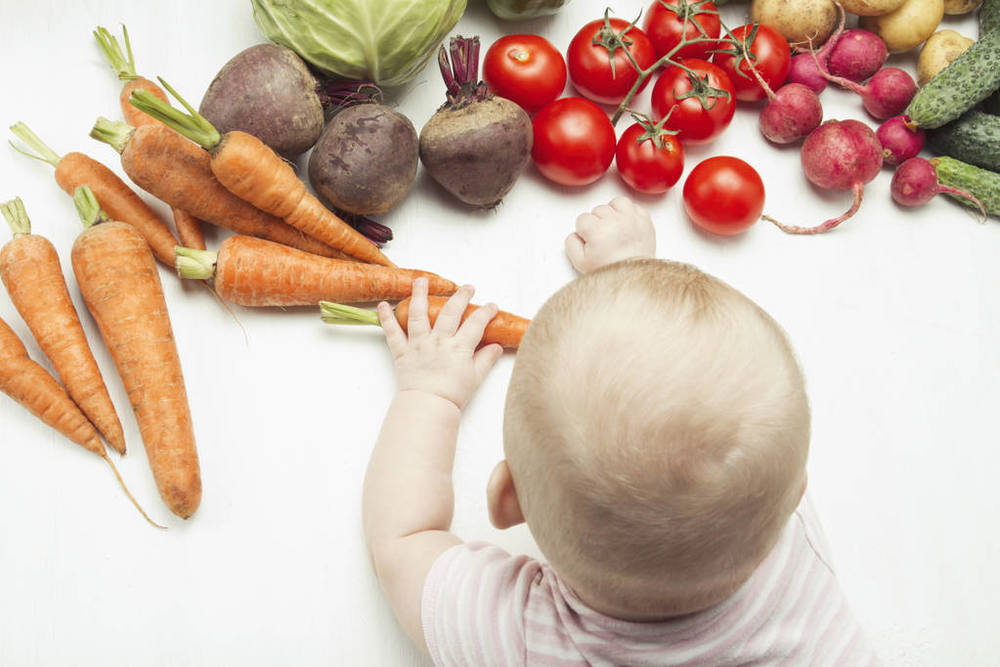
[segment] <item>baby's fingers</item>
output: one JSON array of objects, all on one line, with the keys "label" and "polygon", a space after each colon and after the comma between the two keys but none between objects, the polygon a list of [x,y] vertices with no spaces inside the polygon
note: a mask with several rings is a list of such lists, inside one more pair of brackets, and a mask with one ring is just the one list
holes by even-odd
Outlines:
[{"label": "baby's fingers", "polygon": [[477,384],[482,382],[488,372],[492,368],[503,353],[503,348],[498,344],[490,344],[480,349],[474,354],[473,359]]},{"label": "baby's fingers", "polygon": [[432,329],[442,335],[451,336],[455,334],[461,322],[461,318],[465,311],[474,292],[474,288],[470,285],[462,285],[446,302],[440,309]]},{"label": "baby's fingers", "polygon": [[491,303],[477,308],[464,320],[456,334],[456,338],[462,343],[473,349],[478,347],[485,333],[485,329],[489,323],[496,315],[498,311],[496,304]]},{"label": "baby's fingers", "polygon": [[406,335],[397,321],[392,309],[387,302],[380,302],[377,307],[377,312],[385,337],[387,344],[394,358],[398,358],[402,353],[405,347],[407,340]]},{"label": "baby's fingers", "polygon": [[431,331],[428,316],[428,280],[424,277],[420,277],[413,280],[411,297],[407,321],[407,332],[410,337],[426,335]]},{"label": "baby's fingers", "polygon": [[566,237],[565,244],[565,251],[567,256],[571,263],[577,271],[583,272],[583,264],[585,256],[585,244],[583,240],[577,233],[573,232]]}]

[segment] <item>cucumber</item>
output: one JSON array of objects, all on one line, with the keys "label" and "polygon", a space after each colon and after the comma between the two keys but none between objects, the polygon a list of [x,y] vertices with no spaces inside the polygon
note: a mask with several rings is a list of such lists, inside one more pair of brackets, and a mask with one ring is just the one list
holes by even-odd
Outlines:
[{"label": "cucumber", "polygon": [[927,131],[927,144],[934,152],[958,159],[986,169],[1000,172],[1000,117],[978,111],[969,111],[958,119],[939,128]]},{"label": "cucumber", "polygon": [[985,100],[983,104],[983,110],[989,114],[1000,115],[1000,90],[998,90]]},{"label": "cucumber", "polygon": [[[982,169],[949,157],[938,157],[931,160],[937,171],[938,179],[942,184],[962,190],[972,194],[981,201],[988,214],[995,216],[1000,216],[1000,174],[989,170]],[[972,201],[960,197],[954,197],[957,201],[971,208],[977,208]]]},{"label": "cucumber", "polygon": [[981,6],[979,12],[979,19],[980,37],[1000,27],[1000,0],[985,0]]},{"label": "cucumber", "polygon": [[1000,30],[993,30],[984,35],[920,89],[911,101],[905,113],[909,116],[912,124],[921,128],[937,128],[953,120],[983,100],[1000,87]]}]

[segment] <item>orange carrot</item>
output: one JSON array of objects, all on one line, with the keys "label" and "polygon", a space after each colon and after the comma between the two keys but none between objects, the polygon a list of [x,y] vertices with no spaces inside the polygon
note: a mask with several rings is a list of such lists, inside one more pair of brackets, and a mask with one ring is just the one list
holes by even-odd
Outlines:
[{"label": "orange carrot", "polygon": [[222,243],[218,252],[202,251],[183,248],[176,249],[178,272],[182,278],[205,279],[214,277],[216,290],[221,297],[236,304],[247,306],[314,306],[318,301],[334,299],[346,302],[362,302],[403,298],[411,293],[413,279],[423,276],[428,277],[430,293],[448,295],[455,293],[457,285],[432,273],[321,257],[252,237],[232,236]]},{"label": "orange carrot", "polygon": [[[481,345],[498,344],[507,349],[517,349],[531,320],[500,310],[485,328]],[[331,324],[364,324],[381,325],[377,313],[373,311],[324,301],[320,303],[321,314],[324,321]],[[433,324],[447,300],[445,297],[430,295],[428,299],[428,320]],[[394,313],[397,320],[405,332],[407,327],[410,299],[408,296],[397,304]],[[481,306],[470,304],[462,315],[461,321],[464,322],[470,314]]]},{"label": "orange carrot", "polygon": [[[164,102],[169,103],[166,93],[155,83],[137,74],[127,29],[122,24],[123,38],[125,49],[124,53],[117,39],[105,28],[98,26],[93,33],[101,49],[118,78],[125,83],[118,99],[126,122],[135,127],[147,124],[156,124],[161,122],[131,106],[128,100],[134,90],[146,90]],[[204,238],[198,219],[174,207],[173,214],[176,230],[182,245],[205,250]]]},{"label": "orange carrot", "polygon": [[201,497],[201,478],[190,411],[180,363],[157,269],[149,249],[129,224],[109,221],[89,189],[84,186],[75,191],[74,201],[86,228],[77,238],[72,249],[72,265],[83,297],[113,358],[132,405],[150,464],[161,497],[172,512],[183,518],[189,518],[198,507]]},{"label": "orange carrot", "polygon": [[164,81],[160,79],[161,84],[188,110],[187,114],[173,108],[151,94],[138,90],[129,98],[133,105],[201,145],[210,153],[210,168],[220,183],[236,195],[260,209],[282,219],[290,225],[359,260],[387,266],[394,266],[373,243],[331,211],[310,193],[289,164],[269,147],[253,135],[235,129],[222,135]]},{"label": "orange carrot", "polygon": [[110,145],[121,154],[122,168],[137,185],[174,208],[178,208],[200,219],[245,235],[258,237],[327,257],[343,257],[342,253],[305,234],[238,197],[221,185],[212,173],[208,153],[164,125],[147,125],[135,128],[127,124],[99,118],[90,135]]},{"label": "orange carrot", "polygon": [[41,366],[30,359],[22,342],[8,325],[0,318],[0,390],[15,400],[44,422],[75,443],[103,458],[109,465],[124,492],[146,520],[154,526],[165,528],[152,521],[128,490],[112,460],[108,456],[94,427],[55,379]]},{"label": "orange carrot", "polygon": [[24,143],[32,152],[13,147],[23,154],[48,163],[55,167],[55,179],[59,186],[71,196],[78,186],[89,185],[107,212],[116,219],[133,225],[146,241],[158,259],[169,266],[173,265],[173,247],[178,244],[178,240],[159,216],[131,188],[106,166],[82,153],[72,152],[61,157],[44,144],[25,124],[20,122],[10,127],[12,133]]},{"label": "orange carrot", "polygon": [[14,238],[0,249],[0,276],[15,306],[62,380],[70,396],[116,451],[124,455],[126,448],[122,427],[66,286],[56,250],[46,238],[31,233],[30,222],[20,198],[0,205],[0,210],[14,233]]}]

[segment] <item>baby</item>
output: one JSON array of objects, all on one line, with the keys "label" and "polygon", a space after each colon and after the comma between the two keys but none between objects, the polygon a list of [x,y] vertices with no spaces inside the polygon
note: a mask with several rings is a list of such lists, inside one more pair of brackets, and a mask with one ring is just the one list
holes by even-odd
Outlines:
[{"label": "baby", "polygon": [[728,285],[687,265],[654,259],[655,237],[649,214],[628,199],[619,198],[580,217],[565,246],[571,262],[584,275],[552,296],[533,320],[519,349],[507,394],[503,435],[506,460],[495,467],[487,488],[490,519],[500,529],[527,522],[547,564],[483,543],[465,543],[449,532],[453,509],[452,469],[461,410],[501,353],[498,346],[477,347],[497,306],[487,304],[459,323],[473,290],[465,285],[449,300],[432,327],[428,322],[425,281],[416,281],[405,334],[384,303],[378,309],[397,372],[398,387],[371,458],[364,486],[364,529],[377,576],[404,630],[438,665],[875,665],[872,649],[849,611],[830,566],[822,534],[804,494],[811,419],[802,374],[782,329],[759,306]]}]

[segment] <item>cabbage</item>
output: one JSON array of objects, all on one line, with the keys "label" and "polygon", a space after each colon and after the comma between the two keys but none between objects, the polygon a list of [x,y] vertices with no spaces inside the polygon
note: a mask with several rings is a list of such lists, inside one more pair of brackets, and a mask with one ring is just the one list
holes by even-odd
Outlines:
[{"label": "cabbage", "polygon": [[421,71],[444,38],[460,19],[466,7],[466,0],[251,0],[257,25],[270,40],[290,48],[311,64],[328,74],[354,80],[370,80],[385,86],[399,85],[412,79]]}]

